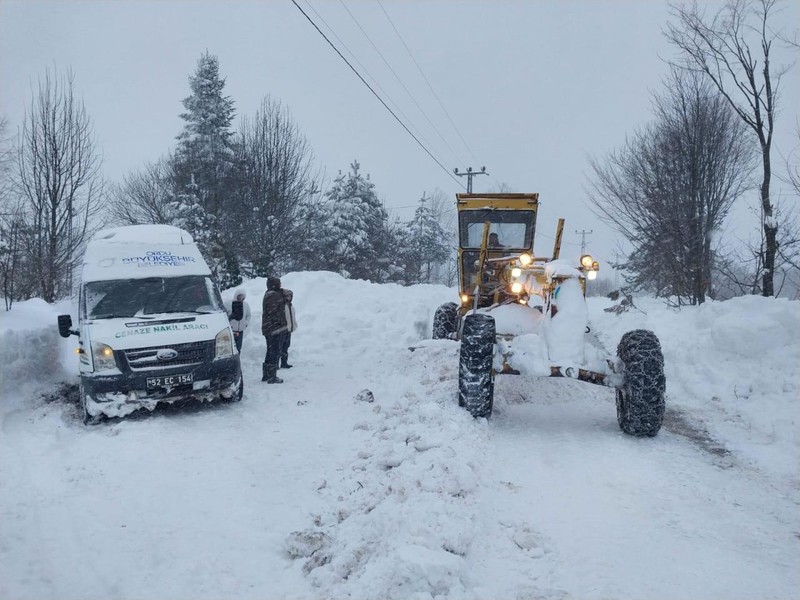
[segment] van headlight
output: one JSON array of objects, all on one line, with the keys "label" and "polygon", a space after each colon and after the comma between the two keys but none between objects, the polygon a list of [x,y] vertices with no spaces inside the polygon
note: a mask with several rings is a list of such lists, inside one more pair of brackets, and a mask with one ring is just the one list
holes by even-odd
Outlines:
[{"label": "van headlight", "polygon": [[113,349],[106,344],[98,343],[96,344],[92,344],[92,351],[94,370],[97,371],[112,369],[116,368],[116,364]]},{"label": "van headlight", "polygon": [[228,327],[220,331],[215,338],[215,358],[224,358],[233,355],[233,343],[231,331]]}]

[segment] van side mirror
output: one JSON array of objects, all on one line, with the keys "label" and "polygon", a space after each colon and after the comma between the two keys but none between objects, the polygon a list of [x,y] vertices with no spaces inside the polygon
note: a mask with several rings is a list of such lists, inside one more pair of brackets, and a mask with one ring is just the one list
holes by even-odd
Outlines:
[{"label": "van side mirror", "polygon": [[243,301],[233,300],[231,307],[232,307],[230,320],[242,321],[244,314]]},{"label": "van side mirror", "polygon": [[58,315],[58,321],[59,333],[62,337],[67,338],[71,335],[78,335],[78,332],[72,330],[72,321],[71,316],[67,314],[68,315]]}]

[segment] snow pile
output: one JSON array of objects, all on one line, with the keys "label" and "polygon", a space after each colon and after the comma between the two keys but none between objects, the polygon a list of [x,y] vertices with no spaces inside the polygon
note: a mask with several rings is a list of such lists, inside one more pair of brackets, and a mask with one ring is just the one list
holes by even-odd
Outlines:
[{"label": "snow pile", "polygon": [[572,365],[583,365],[585,361],[585,339],[587,315],[587,311],[580,282],[575,277],[564,281],[557,286],[554,292],[552,302],[558,309],[552,319],[545,320],[544,332],[550,359],[555,365],[565,366]]},{"label": "snow pile", "polygon": [[[378,348],[407,346],[430,336],[433,313],[440,304],[453,301],[457,296],[455,291],[442,286],[424,285],[405,287],[394,284],[379,285],[362,280],[348,280],[335,273],[322,271],[287,274],[281,278],[282,288],[293,290],[299,330],[293,338],[301,339],[306,335],[313,336],[316,341],[305,345],[312,347],[315,354],[321,359],[334,348],[347,347],[354,361]],[[251,330],[245,340],[263,345],[263,339],[257,339],[260,333],[261,302],[267,285],[264,277],[248,281],[237,287],[245,290],[252,312]],[[225,300],[232,297],[234,289],[222,293]],[[295,346],[300,352],[301,343]]]},{"label": "snow pile", "polygon": [[595,332],[609,351],[615,352],[617,342],[625,331],[637,328],[651,329],[658,336],[664,354],[667,385],[667,407],[689,412],[707,427],[710,434],[729,450],[763,468],[781,473],[785,476],[797,477],[797,466],[800,460],[800,303],[783,299],[770,299],[757,296],[746,296],[722,302],[709,301],[699,306],[670,309],[658,300],[634,298],[637,308],[618,315],[604,311],[611,303],[604,299],[590,299],[590,318]]},{"label": "snow pile", "polygon": [[466,557],[481,525],[477,493],[485,477],[482,456],[486,440],[485,427],[472,422],[471,418],[453,406],[452,381],[457,372],[457,344],[450,342],[448,346],[428,347],[397,357],[396,377],[411,377],[423,363],[425,375],[420,383],[399,396],[376,393],[374,403],[361,403],[364,418],[353,425],[359,450],[338,480],[321,482],[319,491],[330,510],[314,517],[314,527],[293,533],[287,538],[286,549],[290,556],[304,559],[303,568],[323,597],[369,597],[381,589],[381,598],[422,598],[463,593],[474,585]]},{"label": "snow pile", "polygon": [[31,403],[31,394],[36,390],[43,390],[67,376],[72,367],[77,373],[77,337],[73,336],[65,341],[58,333],[57,315],[70,312],[68,303],[62,303],[52,306],[40,299],[32,299],[28,301],[13,304],[11,311],[0,311],[0,416],[4,413]]}]

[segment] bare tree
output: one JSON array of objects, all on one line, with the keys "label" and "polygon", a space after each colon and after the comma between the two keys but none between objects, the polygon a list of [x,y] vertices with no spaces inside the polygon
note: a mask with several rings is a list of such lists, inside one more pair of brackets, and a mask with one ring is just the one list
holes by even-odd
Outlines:
[{"label": "bare tree", "polygon": [[103,185],[100,170],[101,159],[97,151],[90,119],[83,103],[75,98],[73,73],[68,70],[64,76],[58,77],[47,71],[31,101],[30,109],[25,118],[18,150],[18,174],[20,191],[25,202],[26,218],[30,231],[29,248],[34,269],[38,276],[38,293],[48,303],[71,292],[72,271],[91,232],[92,218],[98,213]]},{"label": "bare tree", "polygon": [[724,100],[697,75],[674,70],[665,84],[666,95],[654,98],[655,121],[628,140],[623,148],[614,152],[603,162],[592,160],[593,211],[602,219],[623,234],[635,247],[624,267],[633,274],[630,281],[640,287],[651,289],[661,296],[674,297],[680,305],[685,300],[692,304],[703,303],[709,292],[714,258],[713,239],[732,204],[742,193],[753,166],[752,145],[745,140],[745,128]]},{"label": "bare tree", "polygon": [[798,139],[798,145],[793,150],[786,161],[786,166],[789,182],[796,196],[800,199],[800,125],[796,125],[796,135]]},{"label": "bare tree", "polygon": [[22,234],[24,230],[21,206],[12,183],[12,175],[14,163],[14,150],[11,137],[8,131],[8,120],[3,116],[0,120],[0,285],[3,294],[6,310],[10,309],[18,291],[17,284],[17,273],[22,262],[23,254]]},{"label": "bare tree", "polygon": [[671,5],[677,23],[668,25],[666,36],[681,52],[681,68],[702,72],[715,86],[740,118],[755,133],[760,146],[763,171],[760,189],[763,235],[761,293],[765,296],[775,296],[774,282],[776,255],[778,251],[778,226],[770,193],[772,171],[771,158],[772,143],[781,78],[788,68],[776,68],[771,62],[772,43],[781,36],[771,26],[779,0],[729,0],[723,8],[710,17],[695,3],[688,5]]},{"label": "bare tree", "polygon": [[121,224],[172,224],[176,217],[175,203],[176,195],[173,190],[174,175],[172,171],[173,159],[169,157],[147,165],[142,170],[125,176],[122,183],[112,187],[109,199],[109,213],[112,220]]},{"label": "bare tree", "polygon": [[[797,201],[800,197],[800,143],[794,149],[787,161],[788,178],[794,193],[794,202],[791,210],[787,211],[789,222],[782,228],[787,232],[786,239],[782,241],[779,247],[779,252],[792,271],[791,278],[795,287],[794,297],[800,296],[800,224],[798,220]],[[800,126],[796,129],[798,141],[800,142]]]},{"label": "bare tree", "polygon": [[446,260],[438,264],[434,272],[433,281],[452,287],[456,284],[458,276],[457,245],[457,217],[454,198],[448,198],[444,191],[437,188],[432,193],[429,200],[430,209],[434,217],[445,232],[447,244],[451,250]]},{"label": "bare tree", "polygon": [[248,276],[265,276],[278,272],[291,263],[293,255],[303,253],[307,231],[303,228],[309,202],[318,195],[318,178],[312,164],[313,154],[308,142],[283,106],[266,96],[253,119],[243,118],[238,141],[235,145],[237,170],[236,187],[240,196],[230,209],[233,214],[226,217],[237,223],[239,231],[247,230],[250,234],[239,236],[237,252]]}]

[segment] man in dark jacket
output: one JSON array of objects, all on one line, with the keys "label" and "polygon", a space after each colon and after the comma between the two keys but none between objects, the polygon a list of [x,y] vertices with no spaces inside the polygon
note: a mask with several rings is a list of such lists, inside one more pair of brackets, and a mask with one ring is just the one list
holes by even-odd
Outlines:
[{"label": "man in dark jacket", "polygon": [[286,315],[285,297],[281,288],[280,278],[270,276],[267,280],[267,290],[263,298],[262,307],[262,333],[265,337],[266,343],[266,356],[262,368],[262,381],[269,383],[284,383],[276,374],[283,349],[284,335],[288,329]]}]

